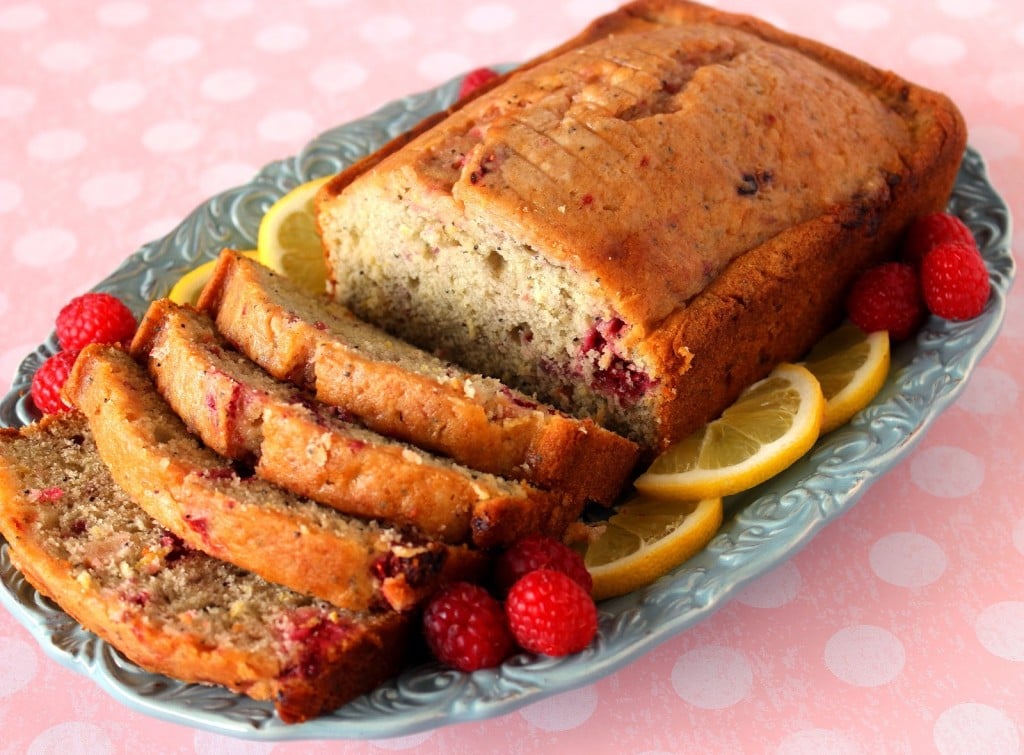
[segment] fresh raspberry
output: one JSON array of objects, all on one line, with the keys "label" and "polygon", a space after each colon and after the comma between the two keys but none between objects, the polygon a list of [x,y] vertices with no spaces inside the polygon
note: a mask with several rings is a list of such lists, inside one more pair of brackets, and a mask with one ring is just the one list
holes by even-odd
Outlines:
[{"label": "fresh raspberry", "polygon": [[966,320],[978,316],[984,308],[990,294],[990,280],[983,260],[975,247],[956,242],[941,243],[926,253],[921,264],[921,285],[926,306],[935,315],[951,320]]},{"label": "fresh raspberry", "polygon": [[469,72],[462,80],[458,94],[458,98],[461,99],[492,79],[496,78],[499,74],[491,68],[481,67]]},{"label": "fresh raspberry", "polygon": [[91,343],[118,344],[125,346],[129,344],[135,332],[137,325],[135,318],[130,309],[116,297],[107,293],[90,292],[74,298],[60,310],[56,323],[56,334],[61,348],[67,350],[78,350]]},{"label": "fresh raspberry", "polygon": [[551,569],[538,569],[523,576],[510,590],[506,600],[506,611],[513,636],[519,645],[527,650],[552,656],[561,656],[580,651],[590,643],[597,631],[597,610],[590,593],[565,573]]},{"label": "fresh raspberry", "polygon": [[425,639],[433,655],[440,661],[462,671],[470,671],[499,665],[515,648],[502,605],[481,586],[464,582],[457,582],[443,588],[432,598],[424,612],[423,621]]},{"label": "fresh raspberry", "polygon": [[916,270],[908,264],[897,262],[887,262],[867,270],[854,282],[846,301],[847,314],[852,322],[867,333],[884,330],[888,331],[891,341],[900,341],[910,337],[917,329],[926,315],[926,311]]},{"label": "fresh raspberry", "polygon": [[529,535],[519,540],[497,557],[495,564],[494,580],[498,594],[503,595],[524,575],[539,568],[548,568],[563,572],[570,576],[589,593],[592,588],[592,580],[581,555],[555,538],[539,535]]},{"label": "fresh raspberry", "polygon": [[955,241],[977,249],[976,242],[970,229],[956,216],[941,212],[936,212],[918,217],[912,222],[905,237],[903,249],[903,260],[916,267],[920,265],[925,254],[932,248],[942,243]]},{"label": "fresh raspberry", "polygon": [[66,380],[78,354],[77,350],[59,351],[45,361],[36,371],[31,382],[31,398],[36,407],[45,414],[53,414],[68,411],[72,408],[64,402],[60,395],[60,391]]}]

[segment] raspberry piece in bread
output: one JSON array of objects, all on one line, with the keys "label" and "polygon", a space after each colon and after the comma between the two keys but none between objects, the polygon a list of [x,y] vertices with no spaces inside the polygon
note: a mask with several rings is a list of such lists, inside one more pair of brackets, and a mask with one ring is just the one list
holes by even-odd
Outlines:
[{"label": "raspberry piece in bread", "polygon": [[219,684],[256,699],[272,700],[282,721],[297,723],[330,711],[397,674],[402,666],[411,626],[410,616],[393,612],[351,612],[273,584],[253,574],[189,548],[136,506],[114,481],[98,453],[85,418],[77,412],[50,417],[22,430],[0,429],[0,532],[9,544],[11,560],[33,586],[143,669],[191,683]]},{"label": "raspberry piece in bread", "polygon": [[190,546],[256,573],[269,580],[356,611],[386,605],[402,611],[420,603],[445,577],[446,566],[461,574],[463,559],[478,563],[479,555],[458,546],[449,546],[372,522],[352,518],[251,476],[197,441],[157,392],[145,369],[119,348],[93,344],[83,349],[65,386],[65,395],[87,418],[99,452],[118,484],[147,512]]}]

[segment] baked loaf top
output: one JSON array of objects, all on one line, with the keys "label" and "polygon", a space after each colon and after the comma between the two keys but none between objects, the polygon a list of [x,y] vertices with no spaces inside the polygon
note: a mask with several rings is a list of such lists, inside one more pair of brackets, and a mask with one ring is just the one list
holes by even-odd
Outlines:
[{"label": "baked loaf top", "polygon": [[296,723],[326,712],[371,689],[399,671],[404,658],[411,617],[391,612],[353,613],[284,588],[190,548],[137,507],[111,478],[95,446],[86,420],[77,412],[47,418],[22,430],[0,429],[0,531],[9,544],[12,561],[34,587],[143,668],[188,682],[218,683],[257,699],[272,699],[282,720]]}]

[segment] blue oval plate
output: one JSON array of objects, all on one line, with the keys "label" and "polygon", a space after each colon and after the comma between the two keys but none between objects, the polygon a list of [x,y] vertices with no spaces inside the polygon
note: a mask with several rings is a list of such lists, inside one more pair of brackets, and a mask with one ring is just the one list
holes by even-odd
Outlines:
[{"label": "blue oval plate", "polygon": [[[965,220],[978,239],[994,286],[984,314],[963,324],[931,319],[914,340],[895,350],[890,378],[878,398],[847,425],[823,438],[809,455],[767,484],[727,501],[726,523],[704,551],[645,589],[600,604],[599,636],[585,652],[559,659],[518,655],[497,669],[464,674],[429,665],[417,667],[333,713],[299,725],[283,725],[269,706],[217,687],[185,684],[140,669],[37,593],[11,565],[5,542],[0,549],[0,601],[22,622],[54,659],[92,678],[104,690],[131,707],[160,718],[224,734],[261,740],[378,738],[400,736],[443,725],[504,714],[549,695],[597,681],[710,615],[752,580],[793,555],[830,522],[852,506],[869,485],[907,454],[931,423],[958,395],[975,365],[997,336],[1015,267],[1009,250],[1010,220],[1008,208],[989,183],[981,156],[967,149],[949,209]],[[248,184],[216,195],[192,212],[172,233],[141,248],[95,288],[117,294],[139,315],[154,298],[166,295],[179,276],[227,247],[254,248],[260,218],[272,202],[299,183],[337,171],[452,102],[459,82],[453,81],[437,89],[396,101],[368,117],[321,134],[295,157],[268,165]],[[0,401],[0,424],[17,427],[36,418],[24,397],[36,367],[57,348],[52,335],[19,367],[12,390]]]}]

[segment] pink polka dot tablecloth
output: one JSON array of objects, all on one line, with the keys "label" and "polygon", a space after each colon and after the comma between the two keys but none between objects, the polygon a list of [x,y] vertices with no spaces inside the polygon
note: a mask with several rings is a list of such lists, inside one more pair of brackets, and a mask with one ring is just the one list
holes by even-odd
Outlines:
[{"label": "pink polka dot tablecloth", "polygon": [[[505,715],[382,740],[264,742],[236,739],[148,716],[114,700],[86,677],[53,661],[14,617],[0,610],[0,753],[377,753],[723,753],[922,753],[1010,755],[1024,751],[1024,403],[1024,299],[1011,288],[1003,329],[959,396],[908,455],[804,549],[750,585],[712,616],[595,683],[540,700]],[[526,59],[565,38],[614,5],[604,0],[450,0],[441,7],[409,0],[305,0],[288,3],[254,0],[109,1],[5,0],[0,5],[0,282],[0,374],[5,392],[21,360],[50,334],[59,305],[102,280],[143,243],[162,237],[206,197],[249,180],[264,164],[294,154],[317,133],[367,114],[393,99],[436,86],[475,66]],[[985,157],[992,183],[1014,210],[1024,209],[1024,7],[1018,0],[719,0],[722,9],[753,13],[794,32],[812,36],[951,95],[966,116],[972,145]]]}]

